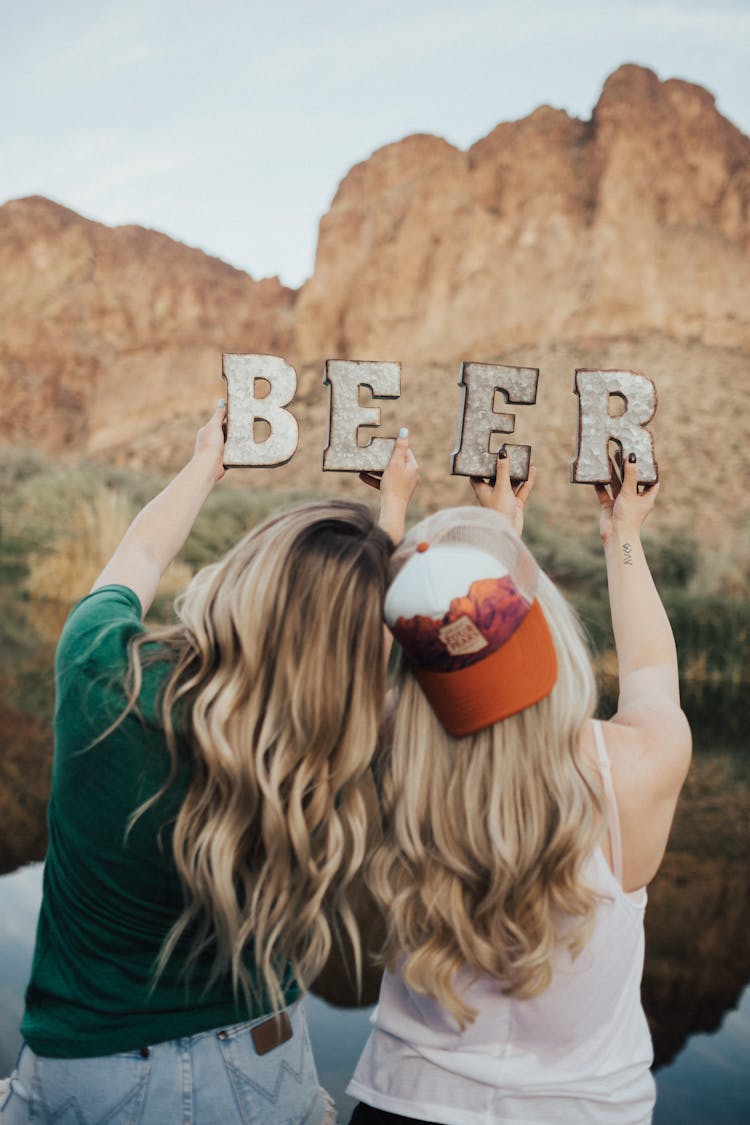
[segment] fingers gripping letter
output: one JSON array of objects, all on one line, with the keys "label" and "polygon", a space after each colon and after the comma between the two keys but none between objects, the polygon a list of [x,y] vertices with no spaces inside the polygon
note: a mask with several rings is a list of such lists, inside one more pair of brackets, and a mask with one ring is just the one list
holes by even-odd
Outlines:
[{"label": "fingers gripping letter", "polygon": [[[490,439],[493,434],[512,434],[515,427],[515,414],[494,411],[495,392],[500,391],[509,404],[532,404],[536,402],[539,369],[464,362],[458,385],[463,389],[456,444],[451,463],[451,474],[490,478],[496,477],[497,455],[490,451]],[[516,483],[528,479],[531,450],[531,446],[508,444],[511,480]]]},{"label": "fingers gripping letter", "polygon": [[398,398],[400,393],[400,364],[383,362],[326,360],[324,382],[330,389],[328,442],[323,454],[323,470],[380,472],[386,469],[394,444],[394,439],[371,438],[366,446],[357,445],[358,427],[374,427],[380,424],[381,412],[379,408],[359,406],[359,386],[368,386],[375,398]]},{"label": "fingers gripping letter", "polygon": [[[639,483],[652,483],[659,479],[651,433],[644,427],[654,417],[657,401],[655,385],[649,377],[630,371],[576,369],[574,391],[579,400],[578,433],[578,447],[576,457],[571,466],[571,481],[577,483],[608,483],[611,473],[608,452],[609,441],[615,442],[624,458],[636,453]],[[617,400],[624,409],[619,415],[611,411]]]},{"label": "fingers gripping letter", "polygon": [[[297,383],[296,371],[282,357],[248,354],[223,354],[223,373],[227,386],[227,437],[224,456],[224,466],[275,466],[287,463],[296,452],[298,441],[298,424],[291,412],[285,409],[295,395]],[[261,379],[271,387],[265,397],[257,396]],[[266,423],[267,434],[262,438],[255,432],[258,421]]]}]

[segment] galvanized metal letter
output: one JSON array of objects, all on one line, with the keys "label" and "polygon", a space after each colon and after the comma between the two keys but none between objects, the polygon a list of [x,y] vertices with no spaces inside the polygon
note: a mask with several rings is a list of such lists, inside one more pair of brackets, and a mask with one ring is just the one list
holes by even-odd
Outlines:
[{"label": "galvanized metal letter", "polygon": [[[636,453],[639,483],[652,483],[658,480],[658,466],[655,460],[652,434],[644,427],[654,416],[657,403],[656,389],[652,380],[641,374],[630,371],[575,369],[574,392],[579,398],[578,423],[578,445],[575,459],[571,464],[571,481],[575,483],[608,483],[611,473],[607,443],[614,441],[625,459],[632,452]],[[625,410],[618,415],[610,414],[612,396],[624,400]]]},{"label": "galvanized metal letter", "polygon": [[[506,402],[513,404],[532,404],[536,402],[539,369],[479,363],[463,362],[459,381],[462,391],[456,445],[451,462],[451,474],[491,478],[496,476],[497,455],[489,450],[491,434],[509,434],[514,432],[516,415],[494,411],[495,391],[503,392]],[[528,445],[507,444],[510,461],[510,479],[518,483],[528,478],[531,450]]]},{"label": "galvanized metal letter", "polygon": [[[227,385],[227,437],[224,454],[225,467],[250,466],[276,466],[286,464],[298,449],[298,425],[294,416],[285,408],[294,397],[297,386],[296,371],[282,357],[251,354],[224,354],[222,358],[222,372]],[[270,429],[269,435],[260,441],[255,438],[255,423],[259,420],[265,421]],[[264,397],[258,397],[256,383],[260,379],[270,384],[270,392]]]},{"label": "galvanized metal letter", "polygon": [[323,454],[323,471],[357,471],[378,472],[386,469],[394,444],[394,439],[372,438],[365,447],[357,444],[358,427],[375,427],[380,425],[381,412],[379,408],[361,407],[358,400],[359,386],[368,386],[375,398],[399,398],[401,363],[360,361],[326,360],[324,382],[330,389],[328,441]]}]

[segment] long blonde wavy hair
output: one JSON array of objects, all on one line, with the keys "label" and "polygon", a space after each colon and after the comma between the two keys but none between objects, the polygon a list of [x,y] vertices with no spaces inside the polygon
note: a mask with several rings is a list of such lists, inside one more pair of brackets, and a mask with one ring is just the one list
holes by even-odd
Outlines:
[{"label": "long blonde wavy hair", "polygon": [[222,560],[201,570],[176,602],[178,624],[149,631],[136,639],[131,651],[129,702],[134,706],[142,685],[144,664],[167,659],[173,666],[161,699],[161,715],[172,767],[165,787],[135,812],[132,822],[157,801],[177,776],[181,756],[189,755],[193,773],[173,829],[173,855],[186,895],[186,906],[166,938],[156,966],[157,977],[185,935],[192,941],[187,970],[205,950],[215,950],[212,981],[227,972],[249,1001],[259,991],[242,960],[250,942],[265,992],[276,1009],[283,1007],[283,986],[290,973],[306,988],[323,966],[332,945],[332,927],[341,926],[348,936],[360,974],[360,940],[348,893],[365,857],[368,826],[362,790],[379,734],[385,690],[382,608],[392,543],[363,505],[334,501],[317,503],[271,518],[248,534]]},{"label": "long blonde wavy hair", "polygon": [[596,696],[590,657],[574,612],[543,573],[536,593],[550,627],[558,657],[558,681],[550,694],[535,705],[469,737],[454,738],[444,731],[401,655],[396,672],[396,702],[392,747],[379,763],[384,815],[384,838],[373,854],[368,882],[388,919],[383,961],[416,992],[436,998],[464,1029],[477,1013],[461,996],[456,975],[462,970],[496,979],[508,994],[522,998],[540,994],[551,981],[553,954],[561,941],[576,957],[591,932],[598,896],[585,882],[583,870],[602,834],[605,811],[599,791],[579,756],[581,729],[594,712]]}]

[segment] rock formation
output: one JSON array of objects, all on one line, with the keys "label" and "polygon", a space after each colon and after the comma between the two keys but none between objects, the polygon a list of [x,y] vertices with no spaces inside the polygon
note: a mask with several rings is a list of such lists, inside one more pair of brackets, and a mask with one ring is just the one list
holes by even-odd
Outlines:
[{"label": "rock formation", "polygon": [[542,106],[523,121],[501,124],[465,153],[433,136],[413,136],[379,150],[347,175],[321,224],[315,272],[301,293],[297,317],[298,349],[305,356],[381,352],[420,363],[492,355],[523,345],[536,349],[563,340],[662,333],[678,340],[733,347],[750,345],[750,141],[716,111],[713,97],[703,88],[676,79],[661,83],[652,71],[625,65],[607,80],[590,122],[571,119],[564,111]]},{"label": "rock formation", "polygon": [[0,295],[0,386],[4,407],[3,442],[34,442],[50,453],[86,454],[132,444],[134,452],[143,433],[186,410],[205,409],[207,388],[213,391],[221,350],[288,351],[295,294],[273,278],[255,282],[246,274],[162,234],[134,226],[111,228],[88,220],[42,197],[7,202],[0,210],[0,274],[4,282]]},{"label": "rock formation", "polygon": [[[516,439],[535,446],[538,503],[572,521],[589,517],[587,491],[568,485],[568,464],[574,451],[576,406],[571,390],[574,367],[626,367],[647,372],[658,385],[660,405],[653,428],[662,475],[670,490],[669,522],[704,515],[709,530],[741,528],[749,516],[747,406],[750,326],[750,140],[720,115],[708,91],[680,80],[661,81],[649,70],[627,64],[609,78],[589,122],[543,106],[521,121],[501,124],[465,153],[435,136],[412,136],[379,150],[347,174],[321,227],[314,274],[298,293],[273,279],[259,280],[141,227],[106,228],[40,197],[0,206],[0,382],[5,418],[2,441],[35,443],[53,453],[173,468],[191,447],[192,431],[221,387],[221,351],[281,353],[297,366],[301,384],[294,406],[301,432],[300,450],[288,466],[253,477],[270,490],[315,481],[326,491],[351,491],[355,483],[343,474],[319,474],[328,417],[321,362],[324,357],[399,359],[404,365],[401,401],[382,406],[384,434],[410,423],[422,469],[422,508],[467,499],[466,482],[448,477],[458,409],[458,360],[499,361],[542,368],[538,406],[517,410]],[[713,435],[721,441],[721,467],[705,448]],[[715,480],[720,467],[726,478],[718,495]],[[687,450],[695,471],[685,473]],[[241,469],[229,476],[247,483]]]}]

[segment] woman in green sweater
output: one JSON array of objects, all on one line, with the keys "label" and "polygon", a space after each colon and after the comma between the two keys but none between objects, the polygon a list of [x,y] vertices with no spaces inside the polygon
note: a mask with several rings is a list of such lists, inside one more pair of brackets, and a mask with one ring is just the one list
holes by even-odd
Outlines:
[{"label": "woman in green sweater", "polygon": [[299,997],[324,964],[332,944],[332,913],[357,952],[360,943],[348,893],[364,858],[367,826],[363,792],[381,721],[385,670],[382,611],[389,553],[403,531],[406,506],[417,481],[416,465],[403,432],[382,480],[380,527],[363,505],[324,500],[271,518],[248,534],[223,559],[199,571],[177,604],[178,624],[152,630],[142,624],[163,572],[182,546],[202,504],[222,474],[224,401],[198,434],[194,455],[176,479],[138,515],[88,595],[74,607],[61,635],[56,658],[55,746],[43,899],[22,1029],[24,1044],[2,1111],[3,1125],[45,1120],[100,1122],[325,1122],[334,1119],[328,1098],[319,1087]]}]

